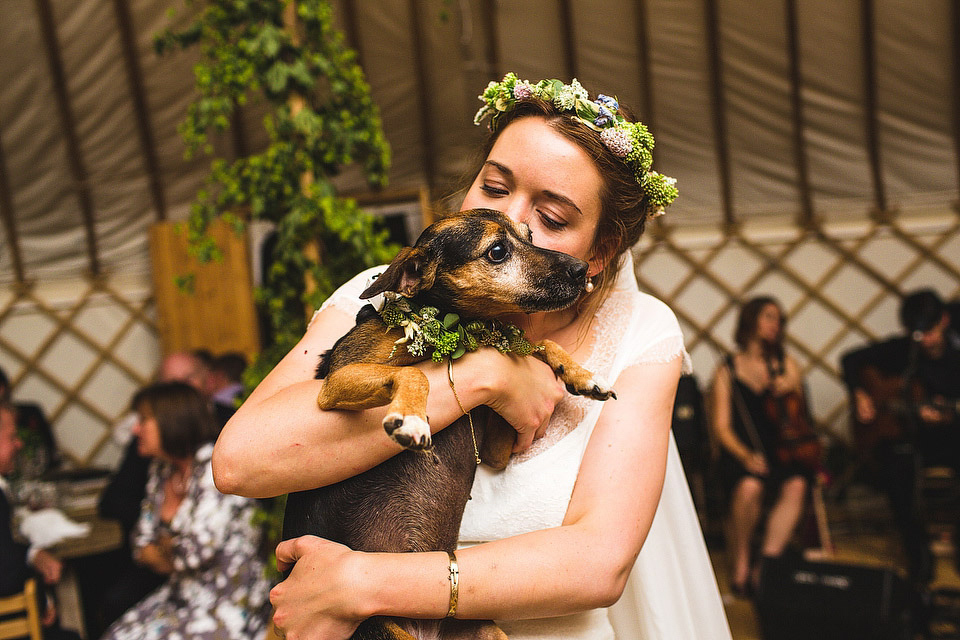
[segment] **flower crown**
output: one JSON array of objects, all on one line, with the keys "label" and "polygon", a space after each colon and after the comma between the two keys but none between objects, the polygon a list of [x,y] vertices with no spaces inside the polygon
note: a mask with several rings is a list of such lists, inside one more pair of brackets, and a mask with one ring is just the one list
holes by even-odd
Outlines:
[{"label": "flower crown", "polygon": [[527,100],[538,99],[551,103],[560,111],[567,112],[592,130],[596,131],[607,148],[631,169],[637,182],[647,196],[649,215],[655,217],[664,214],[664,208],[673,202],[678,195],[675,179],[651,170],[654,138],[643,123],[626,121],[620,114],[617,99],[601,94],[594,100],[590,100],[587,92],[575,78],[568,86],[558,79],[545,79],[535,84],[520,79],[512,72],[506,74],[501,82],[491,82],[479,97],[485,104],[474,117],[474,124],[478,125],[487,115],[491,115],[490,129],[495,129],[500,115],[510,111],[519,103]]}]

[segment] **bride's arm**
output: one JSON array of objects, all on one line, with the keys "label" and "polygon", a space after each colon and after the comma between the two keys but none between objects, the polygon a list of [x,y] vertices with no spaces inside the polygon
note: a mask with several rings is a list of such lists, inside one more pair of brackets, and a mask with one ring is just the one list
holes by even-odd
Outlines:
[{"label": "bride's arm", "polygon": [[[333,306],[321,311],[298,344],[269,373],[237,411],[220,434],[213,455],[214,478],[219,491],[253,497],[268,497],[322,486],[351,477],[378,464],[401,450],[386,434],[381,424],[386,408],[380,407],[363,411],[321,411],[315,403],[323,382],[313,379],[319,357],[354,325],[354,318]],[[510,408],[503,416],[521,432],[529,436],[549,419],[554,407],[564,392],[548,367],[534,358],[511,358],[491,349],[483,349],[459,359],[455,365],[457,392],[466,410],[485,403]],[[427,362],[420,364],[430,383],[427,410],[433,432],[451,424],[462,413],[449,387],[446,366]]]},{"label": "bride's arm", "polygon": [[[617,380],[618,400],[607,402],[588,444],[563,525],[459,550],[460,584],[458,617],[505,619],[540,617],[566,614],[612,604],[618,599],[652,523],[664,477],[672,407],[681,366],[680,358],[668,363],[630,366]],[[444,617],[448,603],[447,561],[445,553],[387,554],[358,553],[321,539],[307,536],[280,543],[277,559],[286,563],[297,562],[289,578],[272,590],[276,624],[300,638],[347,637],[359,620],[378,614],[428,618]]]}]

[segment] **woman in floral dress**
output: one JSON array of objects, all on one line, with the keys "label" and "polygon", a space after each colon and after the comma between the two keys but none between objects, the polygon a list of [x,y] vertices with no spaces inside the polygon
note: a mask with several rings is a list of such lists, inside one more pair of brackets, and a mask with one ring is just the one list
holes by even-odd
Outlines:
[{"label": "woman in floral dress", "polygon": [[221,494],[214,486],[210,462],[217,430],[201,395],[185,383],[158,383],[136,393],[132,404],[139,418],[135,428],[141,454],[153,458],[142,512],[133,535],[134,560],[170,577],[166,582],[125,614],[106,631],[105,640],[191,639],[237,640],[264,637],[269,607],[269,584],[259,552],[261,533],[252,522],[255,505],[254,500]]}]

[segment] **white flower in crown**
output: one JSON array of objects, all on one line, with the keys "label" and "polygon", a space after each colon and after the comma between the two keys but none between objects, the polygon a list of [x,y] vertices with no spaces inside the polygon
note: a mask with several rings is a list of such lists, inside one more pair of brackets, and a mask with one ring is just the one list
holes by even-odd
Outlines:
[{"label": "white flower in crown", "polygon": [[568,110],[572,109],[575,103],[575,98],[572,90],[567,86],[560,90],[554,99],[554,103],[556,107],[562,110]]},{"label": "white flower in crown", "polygon": [[618,157],[624,158],[633,150],[633,146],[630,135],[625,131],[618,127],[611,127],[603,130],[600,134],[601,139],[609,150]]},{"label": "white flower in crown", "polygon": [[576,105],[577,101],[587,101],[589,97],[588,93],[581,85],[575,77],[569,85],[563,85],[557,94],[554,99],[554,104],[559,108],[563,110],[572,110]]},{"label": "white flower in crown", "polygon": [[586,89],[580,84],[576,78],[573,78],[570,87],[573,92],[576,99],[585,101],[589,99],[589,95]]}]

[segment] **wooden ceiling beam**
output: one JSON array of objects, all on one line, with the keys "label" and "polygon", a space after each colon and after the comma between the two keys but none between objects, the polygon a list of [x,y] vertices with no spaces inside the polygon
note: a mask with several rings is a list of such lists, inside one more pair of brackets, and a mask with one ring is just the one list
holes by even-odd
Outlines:
[{"label": "wooden ceiling beam", "polygon": [[1,140],[0,141],[0,215],[7,239],[16,283],[22,285],[25,281],[25,276],[14,213],[14,207],[7,166]]},{"label": "wooden ceiling beam", "polygon": [[865,132],[869,167],[873,185],[874,214],[877,219],[885,219],[888,213],[888,204],[882,170],[880,143],[876,71],[876,50],[874,27],[875,20],[873,0],[861,0],[861,40],[862,52]]},{"label": "wooden ceiling beam", "polygon": [[55,20],[50,0],[35,0],[39,20],[49,66],[56,104],[60,117],[70,170],[74,181],[87,243],[87,253],[90,272],[94,277],[99,276],[101,272],[95,227],[94,207],[89,184],[89,176],[83,161],[75,120],[71,107],[64,68],[57,36]]},{"label": "wooden ceiling beam", "polygon": [[801,208],[799,225],[805,228],[812,228],[814,224],[814,213],[809,175],[809,167],[804,134],[805,126],[803,110],[801,57],[799,43],[799,29],[797,11],[797,0],[786,0],[786,30],[788,54],[794,160],[797,174],[797,187]]},{"label": "wooden ceiling beam", "polygon": [[561,32],[564,44],[563,48],[564,60],[564,65],[568,76],[563,80],[567,81],[578,76],[579,72],[575,32],[573,9],[571,0],[559,0],[559,6],[560,22]]},{"label": "wooden ceiling beam", "polygon": [[500,37],[497,16],[499,3],[495,0],[482,0],[481,15],[484,22],[485,40],[485,54],[488,76],[492,79],[500,79],[505,74],[501,68],[500,51]]},{"label": "wooden ceiling beam", "polygon": [[726,116],[726,105],[722,74],[722,51],[719,18],[718,0],[704,0],[709,80],[710,84],[712,120],[714,126],[715,148],[717,158],[723,217],[724,222],[728,227],[736,224],[733,210],[731,169]]},{"label": "wooden ceiling beam", "polygon": [[[951,36],[951,47],[952,51],[951,62],[952,86],[952,116],[953,138],[957,176],[957,186],[960,190],[960,3],[952,2],[950,6]],[[960,201],[954,205],[960,211]]]},{"label": "wooden ceiling beam", "polygon": [[167,209],[155,141],[150,121],[142,70],[139,61],[132,18],[129,7],[129,0],[114,0],[113,4],[119,32],[120,42],[132,100],[144,163],[147,174],[156,220],[162,221],[167,219]]},{"label": "wooden ceiling beam", "polygon": [[649,21],[646,0],[635,0],[634,4],[635,10],[635,25],[637,33],[638,63],[640,69],[641,109],[640,119],[646,124],[651,131],[656,131],[655,114],[654,109],[652,67],[649,42]]},{"label": "wooden ceiling beam", "polygon": [[349,46],[356,52],[356,62],[362,68],[364,68],[364,61],[361,48],[360,31],[355,0],[344,0],[341,4],[345,35]]},{"label": "wooden ceiling beam", "polygon": [[408,13],[411,26],[410,31],[419,106],[418,111],[422,142],[423,169],[426,183],[432,195],[437,176],[437,171],[435,161],[436,151],[434,124],[437,120],[434,116],[434,105],[431,104],[430,97],[433,93],[429,89],[428,77],[422,30],[422,22],[420,8],[420,2],[416,0],[408,0]]}]

